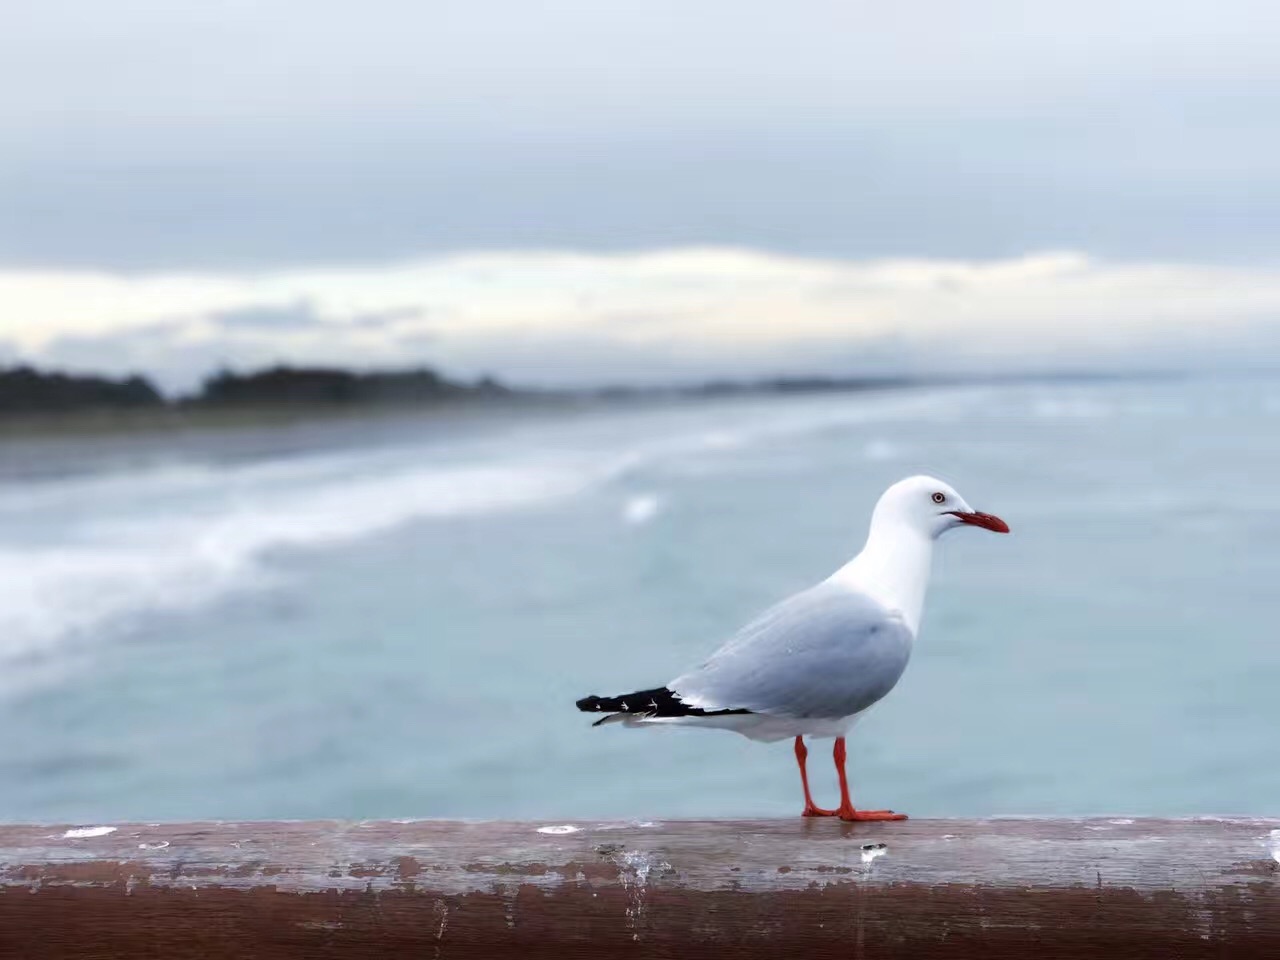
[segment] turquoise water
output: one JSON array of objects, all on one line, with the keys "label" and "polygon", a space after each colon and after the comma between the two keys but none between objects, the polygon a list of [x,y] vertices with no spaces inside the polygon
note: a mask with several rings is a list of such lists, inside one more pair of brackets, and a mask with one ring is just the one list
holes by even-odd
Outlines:
[{"label": "turquoise water", "polygon": [[[666,681],[763,606],[826,575],[859,549],[870,504],[889,481],[923,470],[949,478],[974,506],[1007,518],[1012,537],[960,530],[942,541],[920,641],[903,683],[861,723],[849,745],[856,799],[921,815],[1280,813],[1280,652],[1275,585],[1280,578],[1280,382],[1257,379],[962,388],[713,402],[508,420],[495,416],[445,429],[428,419],[86,442],[7,442],[0,471],[0,820],[348,817],[630,817],[792,815],[801,805],[789,744],[759,745],[720,731],[591,729],[572,701]],[[834,777],[814,761],[820,801],[834,799]]]}]

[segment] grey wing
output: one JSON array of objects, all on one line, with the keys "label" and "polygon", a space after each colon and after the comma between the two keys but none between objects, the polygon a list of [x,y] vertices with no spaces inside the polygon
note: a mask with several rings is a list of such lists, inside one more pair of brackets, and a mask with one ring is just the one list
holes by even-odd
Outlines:
[{"label": "grey wing", "polygon": [[686,704],[706,709],[740,710],[796,718],[843,718],[864,710],[889,692],[905,670],[914,637],[898,613],[891,612],[867,596],[828,582],[786,599],[747,625],[703,664],[668,685]]}]

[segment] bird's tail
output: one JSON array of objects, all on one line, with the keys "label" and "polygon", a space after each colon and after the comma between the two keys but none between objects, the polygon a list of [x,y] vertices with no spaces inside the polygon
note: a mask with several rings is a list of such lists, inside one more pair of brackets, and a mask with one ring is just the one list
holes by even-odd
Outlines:
[{"label": "bird's tail", "polygon": [[598,726],[606,723],[667,717],[706,716],[751,712],[746,710],[708,710],[683,703],[678,694],[665,687],[661,687],[612,697],[588,696],[576,702],[577,709],[584,712],[609,714],[592,724]]},{"label": "bird's tail", "polygon": [[608,714],[592,725],[596,726],[613,721],[621,721],[630,717],[657,716],[662,704],[675,698],[671,692],[664,687],[611,697],[589,696],[577,701],[576,706],[581,712],[602,713]]}]

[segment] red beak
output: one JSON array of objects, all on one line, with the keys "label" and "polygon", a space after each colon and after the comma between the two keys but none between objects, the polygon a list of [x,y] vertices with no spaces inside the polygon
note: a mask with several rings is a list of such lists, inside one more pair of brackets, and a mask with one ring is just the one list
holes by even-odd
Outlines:
[{"label": "red beak", "polygon": [[981,512],[947,511],[964,523],[980,527],[998,533],[1009,533],[1010,529],[1006,522],[996,516]]}]

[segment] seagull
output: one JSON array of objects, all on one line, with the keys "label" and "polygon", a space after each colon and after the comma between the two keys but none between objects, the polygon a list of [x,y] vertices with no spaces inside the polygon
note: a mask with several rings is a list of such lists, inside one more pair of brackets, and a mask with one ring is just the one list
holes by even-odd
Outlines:
[{"label": "seagull", "polygon": [[[729,730],[764,743],[792,738],[804,794],[803,817],[839,817],[843,821],[903,820],[907,816],[888,810],[860,810],[853,807],[846,775],[846,735],[858,718],[893,689],[906,668],[920,625],[935,540],[958,527],[975,527],[1006,534],[1010,527],[998,517],[974,510],[950,485],[929,476],[913,476],[892,485],[876,502],[863,551],[827,579],[776,604],[745,625],[703,663],[663,686],[613,697],[587,696],[575,704],[583,712],[608,713],[592,726],[618,722],[628,726],[673,724]],[[806,738],[835,738],[833,756],[842,796],[835,810],[819,808],[813,802],[806,770]]]}]

